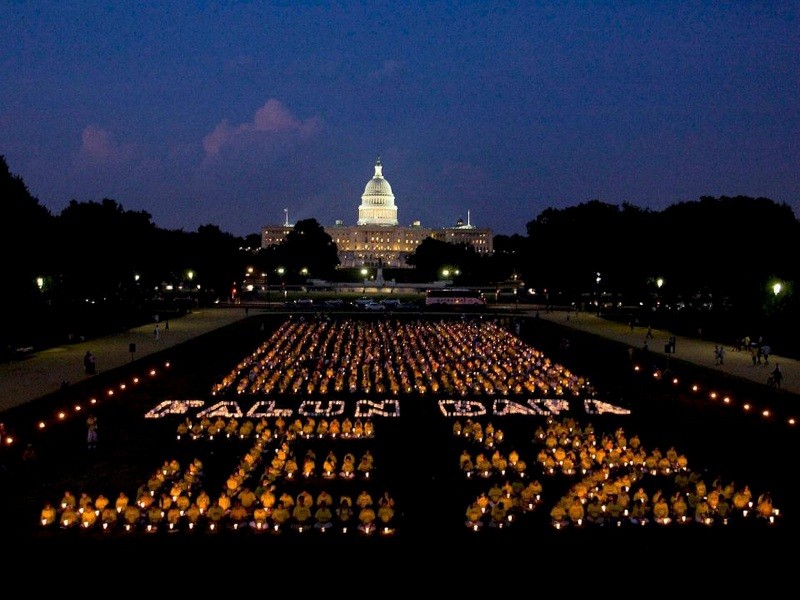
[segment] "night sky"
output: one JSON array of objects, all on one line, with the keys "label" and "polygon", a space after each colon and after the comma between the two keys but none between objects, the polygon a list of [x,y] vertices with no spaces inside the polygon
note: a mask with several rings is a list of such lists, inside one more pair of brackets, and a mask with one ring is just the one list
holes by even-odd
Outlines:
[{"label": "night sky", "polygon": [[127,210],[146,210],[158,227],[191,231],[209,223],[242,237],[283,221],[316,218],[324,227],[339,219],[355,225],[359,201],[379,155],[397,201],[399,223],[443,228],[462,218],[500,234],[525,234],[525,226],[546,208],[574,206],[592,200],[660,209],[704,196],[745,195],[787,203],[800,216],[800,4],[796,1],[421,2],[79,1],[0,0],[0,153],[39,201],[57,215],[72,198],[82,202],[113,198]]}]

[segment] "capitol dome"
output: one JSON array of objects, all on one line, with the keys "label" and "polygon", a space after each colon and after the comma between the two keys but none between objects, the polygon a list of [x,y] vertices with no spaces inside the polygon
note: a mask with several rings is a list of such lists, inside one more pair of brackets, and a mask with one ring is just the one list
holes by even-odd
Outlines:
[{"label": "capitol dome", "polygon": [[382,176],[382,164],[378,156],[375,166],[375,173],[372,179],[368,181],[365,187],[359,211],[358,225],[383,225],[394,226],[398,225],[397,214],[397,208],[394,203],[395,198],[390,183]]}]

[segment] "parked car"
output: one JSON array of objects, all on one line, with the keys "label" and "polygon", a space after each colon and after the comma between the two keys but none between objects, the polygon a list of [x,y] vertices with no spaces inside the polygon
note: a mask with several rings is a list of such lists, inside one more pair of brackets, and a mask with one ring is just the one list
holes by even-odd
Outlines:
[{"label": "parked car", "polygon": [[363,304],[363,309],[369,311],[385,311],[387,307],[381,302],[372,301],[367,303]]},{"label": "parked car", "polygon": [[353,301],[353,305],[358,309],[364,309],[366,305],[371,303],[375,303],[375,299],[368,297],[363,297]]},{"label": "parked car", "polygon": [[314,304],[313,299],[309,298],[301,298],[293,301],[291,305],[295,308],[300,309],[312,309]]}]

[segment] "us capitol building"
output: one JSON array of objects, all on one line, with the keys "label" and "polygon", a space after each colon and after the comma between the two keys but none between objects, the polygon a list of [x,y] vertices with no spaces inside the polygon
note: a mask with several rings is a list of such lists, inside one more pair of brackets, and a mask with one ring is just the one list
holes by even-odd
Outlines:
[{"label": "us capitol building", "polygon": [[[471,244],[479,254],[491,254],[493,250],[493,235],[490,229],[476,227],[459,219],[453,227],[434,229],[422,227],[420,221],[413,221],[410,226],[399,225],[398,211],[391,185],[383,176],[381,160],[377,157],[374,176],[367,182],[361,198],[356,225],[344,225],[340,219],[331,227],[324,227],[325,231],[337,246],[340,268],[374,267],[397,268],[411,268],[406,262],[407,255],[413,254],[421,242],[428,237],[451,243],[461,244],[466,243]],[[288,210],[285,224],[262,227],[262,248],[281,243],[294,227],[288,222]]]}]

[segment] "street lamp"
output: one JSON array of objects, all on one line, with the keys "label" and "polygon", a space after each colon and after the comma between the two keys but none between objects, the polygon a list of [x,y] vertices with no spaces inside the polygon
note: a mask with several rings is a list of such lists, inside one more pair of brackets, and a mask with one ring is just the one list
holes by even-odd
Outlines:
[{"label": "street lamp", "polygon": [[283,278],[283,277],[285,273],[285,268],[281,266],[277,268],[277,272],[281,279],[281,287],[283,291],[284,301],[286,300],[287,296],[287,291],[285,288],[285,284]]}]

